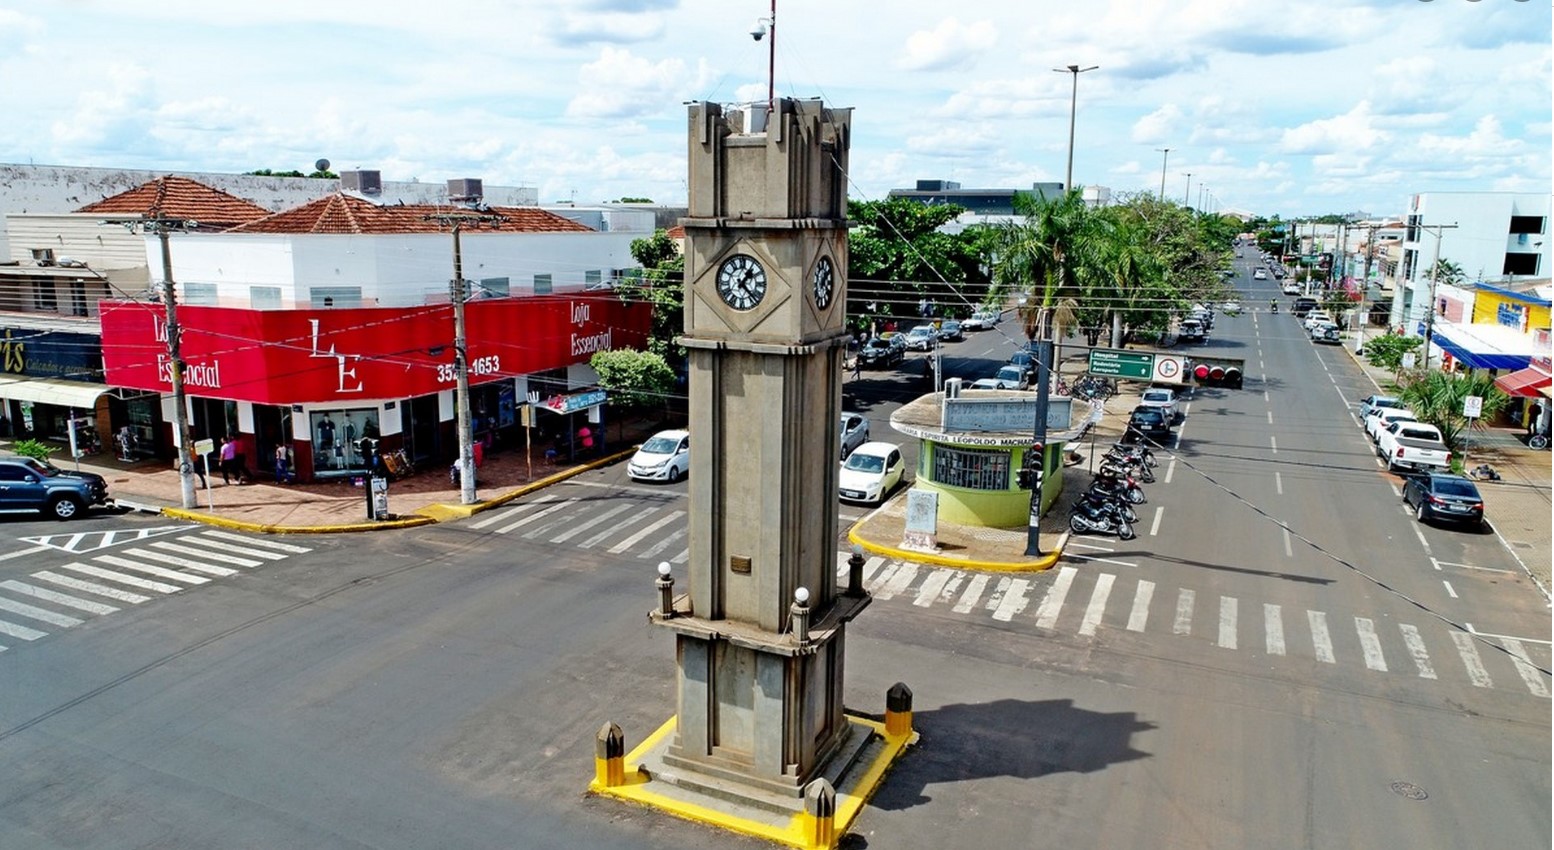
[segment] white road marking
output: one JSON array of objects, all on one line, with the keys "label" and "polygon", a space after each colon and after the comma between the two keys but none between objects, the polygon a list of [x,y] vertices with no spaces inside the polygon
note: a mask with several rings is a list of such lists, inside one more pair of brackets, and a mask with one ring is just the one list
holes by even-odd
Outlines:
[{"label": "white road marking", "polygon": [[1356,617],[1355,621],[1357,634],[1359,638],[1365,663],[1368,668],[1380,672],[1386,672],[1388,668],[1383,657],[1382,648],[1372,620],[1368,618]]},{"label": "white road marking", "polygon": [[1491,568],[1459,563],[1438,561],[1438,565],[1450,566],[1463,569],[1508,574],[1515,574],[1517,571],[1497,568]]},{"label": "white road marking", "polygon": [[1098,556],[1092,556],[1069,552],[1065,552],[1065,559],[1111,564],[1121,566],[1135,568],[1139,565],[1135,562],[1131,562],[1110,558]]},{"label": "white road marking", "polygon": [[683,511],[675,510],[639,531],[607,550],[611,554],[619,554],[626,551],[648,536],[666,525],[679,519],[685,515]]},{"label": "white road marking", "polygon": [[1176,466],[1177,459],[1173,456],[1168,464],[1166,473],[1162,482],[1170,485]]},{"label": "white road marking", "polygon": [[1266,389],[1262,392],[1265,403],[1270,402],[1270,399],[1268,391]]},{"label": "white road marking", "polygon": [[1276,437],[1270,434],[1271,453],[1276,454],[1278,453]]},{"label": "white road marking", "polygon": [[1014,579],[1004,594],[999,606],[992,612],[992,619],[1007,622],[1011,620],[1013,616],[1023,611],[1028,605],[1026,593],[1031,583],[1029,579]]},{"label": "white road marking", "polygon": [[1279,605],[1265,603],[1263,607],[1265,620],[1265,643],[1267,654],[1285,656],[1286,650],[1282,624],[1282,613]]},{"label": "white road marking", "polygon": [[1428,555],[1432,551],[1428,542],[1417,524],[1411,526],[1417,538]]},{"label": "white road marking", "polygon": [[1010,577],[1005,576],[1000,578],[993,590],[989,595],[985,605],[986,610],[992,611],[998,607],[1002,600],[1004,594],[1010,585],[1012,580]]},{"label": "white road marking", "polygon": [[[496,529],[497,534],[506,534],[570,506],[581,500],[581,497],[574,497],[548,506],[500,528]],[[611,549],[612,554],[616,550]]]},{"label": "white road marking", "polygon": [[83,623],[81,619],[58,613],[24,603],[11,600],[0,596],[0,609],[24,616],[34,620],[65,628],[71,627]]},{"label": "white road marking", "polygon": [[1331,640],[1324,612],[1307,610],[1308,621],[1312,635],[1314,656],[1320,661],[1327,663],[1336,663]]},{"label": "white road marking", "polygon": [[1267,421],[1269,425],[1273,425],[1273,416],[1271,410],[1266,411]]},{"label": "white road marking", "polygon": [[1541,697],[1549,697],[1549,691],[1544,682],[1541,674],[1533,663],[1526,649],[1519,641],[1512,639],[1502,640],[1503,647],[1511,654],[1514,665],[1529,690],[1533,695]]},{"label": "white road marking", "polygon": [[1057,577],[1038,608],[1036,622],[1037,627],[1050,630],[1054,628],[1063,603],[1077,571],[1071,567],[1061,567]]},{"label": "white road marking", "polygon": [[[636,557],[643,558],[651,558],[657,556],[672,545],[677,545],[679,540],[688,535],[688,526],[682,526],[669,535],[641,553]],[[682,553],[688,558],[688,549]]]},{"label": "white road marking", "polygon": [[1173,634],[1180,635],[1190,634],[1195,595],[1194,591],[1182,588],[1179,592],[1173,627]]},{"label": "white road marking", "polygon": [[31,641],[46,636],[48,633],[4,621],[0,621],[0,634],[4,634],[24,640]]},{"label": "white road marking", "polygon": [[1457,593],[1452,586],[1449,581],[1443,579],[1442,582],[1449,596],[1454,599],[1459,598]]},{"label": "white road marking", "polygon": [[592,548],[612,536],[622,532],[629,527],[650,517],[654,514],[653,508],[628,515],[615,524],[597,533],[578,544],[576,544],[578,548]]},{"label": "white road marking", "polygon": [[87,592],[135,605],[154,598],[133,593],[93,582],[89,582],[49,571],[41,571],[31,575],[33,577],[60,586],[83,592]]},{"label": "white road marking", "polygon": [[102,578],[146,590],[154,590],[160,594],[175,594],[184,588],[173,584],[167,584],[160,581],[152,581],[147,578],[142,578],[111,570],[105,570],[101,567],[94,567],[89,564],[65,564],[65,569],[95,578]]},{"label": "white road marking", "polygon": [[1400,624],[1399,628],[1402,633],[1405,644],[1418,669],[1418,674],[1421,678],[1432,679],[1437,678],[1432,666],[1422,638],[1416,627],[1408,624]]},{"label": "white road marking", "polygon": [[1082,619],[1079,634],[1088,636],[1094,634],[1104,615],[1105,608],[1109,594],[1115,579],[1114,574],[1104,573],[1098,576],[1090,602]]},{"label": "white road marking", "polygon": [[918,564],[908,562],[902,564],[900,569],[875,593],[876,599],[883,600],[890,599],[906,590],[916,578],[918,573]]},{"label": "white road marking", "polygon": [[470,528],[478,530],[507,520],[535,507],[554,500],[559,497],[552,494],[543,496],[527,503],[522,503],[504,510],[492,512],[491,515],[471,523]]},{"label": "white road marking", "polygon": [[1470,622],[1464,624],[1469,633],[1482,637],[1516,640],[1522,643],[1534,643],[1544,645],[1550,645],[1552,641],[1527,637],[1523,637],[1492,633],[1487,633],[1476,630]]},{"label": "white road marking", "polygon": [[[1398,485],[1394,484],[1389,484],[1389,485],[1394,493],[1395,497],[1400,498],[1402,497],[1401,489]],[[1407,508],[1405,504],[1404,508],[1406,513]]]},{"label": "white road marking", "polygon": [[1285,552],[1287,557],[1293,557],[1292,543],[1292,539],[1288,528],[1283,528],[1283,540]]},{"label": "white road marking", "polygon": [[95,562],[124,568],[155,577],[181,582],[192,585],[197,585],[208,583],[211,579],[205,576],[195,575],[142,563],[110,555],[102,555],[91,559]]},{"label": "white road marking", "polygon": [[[279,553],[242,546],[229,542],[207,539],[199,535],[188,535],[177,539],[177,543],[188,544],[194,544],[221,552],[236,553],[269,560],[284,560],[288,555]],[[149,545],[165,548],[169,545],[161,541],[154,541]],[[189,553],[196,550],[183,550]],[[254,562],[255,566],[260,562]]]},{"label": "white road marking", "polygon": [[25,549],[0,555],[0,561],[8,560],[14,558],[21,557],[50,549],[54,547],[43,545],[35,545],[35,546]]},{"label": "white road marking", "polygon": [[687,546],[669,560],[673,563],[682,564],[688,562],[689,556],[689,549]]},{"label": "white road marking", "polygon": [[149,546],[218,563],[225,563],[243,567],[254,567],[259,566],[265,562],[213,552],[165,541],[151,541]]},{"label": "white road marking", "polygon": [[967,614],[974,609],[987,583],[989,576],[982,573],[973,577],[952,609],[953,613]]},{"label": "white road marking", "polygon": [[1433,556],[1428,556],[1435,570],[1439,571],[1443,569],[1442,568],[1440,562],[1436,560]]},{"label": "white road marking", "polygon": [[935,602],[948,581],[957,574],[949,570],[939,569],[930,573],[920,586],[913,604],[918,607],[929,607]]},{"label": "white road marking", "polygon": [[1237,648],[1237,615],[1238,603],[1237,598],[1220,596],[1220,610],[1218,644],[1222,648],[1233,650]]},{"label": "white road marking", "polygon": [[1354,412],[1350,411],[1349,414],[1356,427],[1363,427],[1362,424]]},{"label": "white road marking", "polygon": [[873,593],[889,581],[902,566],[900,562],[896,562],[888,565],[870,580],[866,581],[866,589]]},{"label": "white road marking", "polygon": [[304,554],[312,551],[311,548],[273,541],[268,539],[248,538],[241,535],[216,529],[209,529],[202,532],[197,536],[221,538],[267,549],[272,549],[293,554]]},{"label": "white road marking", "polygon": [[1140,580],[1137,586],[1134,600],[1126,628],[1130,631],[1143,632],[1147,622],[1149,607],[1155,586],[1153,582],[1145,580]]},{"label": "white road marking", "polygon": [[142,558],[146,558],[175,566],[200,572],[220,577],[236,574],[237,570],[205,564],[185,559],[177,556],[151,550],[150,549],[128,549],[124,554]]},{"label": "white road marking", "polygon": [[1471,681],[1475,686],[1483,688],[1492,688],[1492,681],[1483,665],[1474,642],[1473,636],[1453,629],[1450,634],[1464,663]]},{"label": "white road marking", "polygon": [[117,607],[95,602],[37,587],[15,580],[0,581],[0,588],[19,594],[43,600],[95,614],[102,615],[118,611]]},{"label": "white road marking", "polygon": [[886,563],[886,559],[882,556],[872,556],[866,560],[863,572],[863,581],[867,584],[870,578]]},{"label": "white road marking", "polygon": [[613,517],[618,513],[636,507],[630,503],[624,503],[583,522],[577,524],[557,536],[550,538],[549,543],[561,543],[592,527]]},{"label": "white road marking", "polygon": [[954,599],[957,592],[962,581],[966,576],[957,570],[944,585],[941,589],[937,599],[939,601],[948,603]]},{"label": "white road marking", "polygon": [[1163,506],[1157,506],[1153,520],[1148,535],[1153,536],[1157,535],[1163,516]]},{"label": "white road marking", "polygon": [[1276,493],[1283,496],[1282,476],[1280,472],[1276,471],[1275,473]]}]

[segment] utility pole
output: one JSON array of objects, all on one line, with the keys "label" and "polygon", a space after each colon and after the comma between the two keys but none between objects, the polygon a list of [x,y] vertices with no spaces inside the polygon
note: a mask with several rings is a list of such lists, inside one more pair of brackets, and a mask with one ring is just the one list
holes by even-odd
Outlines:
[{"label": "utility pole", "polygon": [[1163,202],[1165,195],[1165,189],[1167,165],[1169,153],[1172,149],[1168,148],[1156,149],[1156,150],[1163,153],[1159,197]]},{"label": "utility pole", "polygon": [[466,505],[476,503],[476,472],[473,449],[472,417],[470,401],[469,370],[465,309],[468,298],[468,282],[462,276],[461,230],[465,223],[496,223],[503,220],[501,216],[487,214],[461,213],[442,213],[424,217],[451,225],[453,240],[453,278],[450,285],[450,293],[454,316],[454,348],[456,388],[455,392],[456,424],[459,447],[458,455],[460,474],[460,503]]},{"label": "utility pole", "polygon": [[[1436,296],[1437,276],[1440,257],[1440,248],[1444,229],[1456,229],[1458,225],[1454,223],[1450,225],[1434,225],[1436,241],[1433,260],[1430,269],[1429,292],[1429,300],[1424,337],[1424,364],[1427,369],[1430,364],[1430,350],[1433,339],[1433,329],[1436,310]],[[1431,226],[1419,224],[1419,228],[1428,232]]]},{"label": "utility pole", "polygon": [[1183,174],[1187,178],[1184,190],[1184,198],[1182,203],[1183,207],[1187,207],[1190,201],[1190,191],[1192,172],[1187,172]]},{"label": "utility pole", "polygon": [[1369,278],[1372,266],[1375,233],[1380,226],[1375,224],[1369,224],[1367,228],[1363,269],[1360,284],[1360,296],[1355,349],[1355,353],[1361,353],[1363,349],[1365,328],[1368,320],[1368,311],[1367,303],[1369,284]]}]

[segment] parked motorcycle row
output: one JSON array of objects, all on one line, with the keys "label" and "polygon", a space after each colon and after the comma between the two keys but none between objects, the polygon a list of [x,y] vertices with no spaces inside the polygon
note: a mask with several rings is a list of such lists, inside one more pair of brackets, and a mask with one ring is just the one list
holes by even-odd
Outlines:
[{"label": "parked motorcycle row", "polygon": [[1144,443],[1116,443],[1101,457],[1099,466],[1089,486],[1070,509],[1069,527],[1076,534],[1114,534],[1124,541],[1137,537],[1133,525],[1138,518],[1133,506],[1148,501],[1141,484],[1154,482],[1156,461],[1152,450]]}]

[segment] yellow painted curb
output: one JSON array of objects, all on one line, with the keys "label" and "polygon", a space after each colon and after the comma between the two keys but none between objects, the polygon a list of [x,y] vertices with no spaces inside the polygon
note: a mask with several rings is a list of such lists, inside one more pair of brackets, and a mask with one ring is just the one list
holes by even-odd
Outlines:
[{"label": "yellow painted curb", "polygon": [[161,510],[162,515],[230,529],[261,533],[284,534],[316,534],[361,532],[408,528],[434,523],[432,518],[421,516],[408,517],[392,520],[344,524],[305,526],[289,526],[248,522],[180,508],[166,507]]},{"label": "yellow painted curb", "polygon": [[[806,816],[802,811],[795,815],[783,826],[742,818],[724,811],[669,797],[652,791],[653,781],[641,764],[641,759],[676,728],[677,717],[671,717],[626,757],[624,785],[608,787],[592,780],[587,788],[590,792],[649,806],[684,819],[764,839],[804,850],[829,850],[836,844],[816,845],[810,840],[805,828]],[[849,722],[867,726],[880,736],[881,749],[864,771],[851,793],[837,792],[833,834],[838,840],[845,834],[868,800],[881,784],[888,769],[918,737],[915,732],[899,737],[888,736],[884,723],[849,714],[845,717]]]},{"label": "yellow painted curb", "polygon": [[959,568],[992,571],[1021,572],[1032,572],[1050,569],[1062,556],[1071,532],[1065,531],[1061,533],[1053,551],[1039,557],[1016,562],[983,561],[891,547],[871,541],[859,535],[856,525],[848,533],[849,541],[871,552],[900,560]]},{"label": "yellow painted curb", "polygon": [[415,513],[428,517],[438,522],[464,518],[503,505],[520,497],[592,470],[611,464],[634,454],[638,447],[634,447],[586,463],[557,472],[494,497],[471,505],[440,503],[418,509]]}]

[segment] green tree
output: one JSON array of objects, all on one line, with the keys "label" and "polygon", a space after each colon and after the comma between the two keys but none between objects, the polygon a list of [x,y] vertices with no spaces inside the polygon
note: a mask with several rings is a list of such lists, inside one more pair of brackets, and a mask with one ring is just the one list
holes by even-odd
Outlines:
[{"label": "green tree", "polygon": [[919,316],[921,303],[933,305],[938,316],[967,316],[985,303],[985,288],[974,285],[986,283],[982,234],[972,229],[958,233],[946,233],[939,229],[957,218],[965,209],[955,205],[926,204],[913,199],[889,198],[881,201],[849,201],[849,217],[854,226],[849,235],[848,313],[866,322],[878,317]]},{"label": "green tree", "polygon": [[1463,400],[1471,395],[1482,398],[1482,414],[1479,422],[1492,418],[1509,403],[1510,397],[1494,385],[1494,378],[1483,372],[1463,373],[1450,373],[1434,370],[1427,370],[1410,377],[1400,388],[1398,398],[1423,422],[1433,425],[1440,431],[1447,446],[1454,450],[1459,450],[1469,421],[1463,414]]},{"label": "green tree", "polygon": [[1023,297],[1018,310],[1027,339],[1054,339],[1054,326],[1061,324],[1053,314],[1061,304],[1064,314],[1074,314],[1083,294],[1080,289],[1080,267],[1087,256],[1100,222],[1091,217],[1079,191],[1071,190],[1056,198],[1048,199],[1020,193],[1015,196],[1015,208],[1025,219],[998,226],[993,248],[992,264],[996,294],[1002,295],[1012,293]]},{"label": "green tree", "polygon": [[660,228],[651,236],[633,240],[630,247],[633,258],[643,267],[640,273],[629,274],[616,287],[617,296],[628,302],[645,302],[652,305],[652,316],[647,350],[657,353],[667,361],[675,363],[683,362],[684,352],[674,341],[684,330],[684,257],[680,254],[678,243]]},{"label": "green tree", "polygon": [[1418,350],[1422,345],[1423,341],[1421,337],[1389,333],[1367,338],[1361,351],[1375,365],[1396,372],[1401,368],[1404,353]]},{"label": "green tree", "polygon": [[1433,278],[1437,284],[1457,286],[1466,281],[1466,275],[1459,264],[1447,259],[1438,259],[1422,278],[1428,280],[1432,279],[1431,275],[1433,270]]},{"label": "green tree", "polygon": [[650,410],[665,411],[674,387],[675,375],[673,370],[661,355],[656,353],[624,349],[597,352],[590,359],[590,365],[599,376],[599,386],[609,392],[611,405],[619,408],[625,413]]}]

